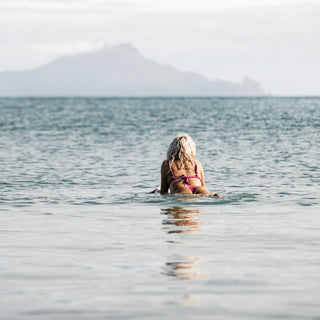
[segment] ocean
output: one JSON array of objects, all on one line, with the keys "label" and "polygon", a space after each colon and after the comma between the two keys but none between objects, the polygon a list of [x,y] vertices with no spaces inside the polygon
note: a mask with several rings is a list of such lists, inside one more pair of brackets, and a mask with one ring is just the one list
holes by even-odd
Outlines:
[{"label": "ocean", "polygon": [[[320,319],[320,97],[286,98],[267,97],[263,98],[38,98],[0,99],[0,297],[0,318],[5,319],[199,319]],[[188,133],[197,145],[197,158],[203,165],[207,188],[223,197],[149,194],[160,184],[160,168],[170,142],[179,133]]]}]

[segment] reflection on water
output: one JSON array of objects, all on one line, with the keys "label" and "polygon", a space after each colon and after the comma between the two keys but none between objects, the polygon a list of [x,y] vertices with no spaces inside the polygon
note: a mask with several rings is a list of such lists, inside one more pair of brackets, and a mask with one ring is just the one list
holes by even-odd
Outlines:
[{"label": "reflection on water", "polygon": [[198,214],[199,213],[203,212],[203,210],[192,208],[185,208],[176,206],[166,209],[161,209],[161,213],[167,215],[167,218],[163,220],[163,224],[170,227],[167,228],[169,234],[170,233],[199,232],[202,228],[202,223],[199,219]]},{"label": "reflection on water", "polygon": [[[186,208],[177,206],[165,209],[161,209],[161,213],[166,215],[162,223],[166,226],[167,234],[173,234],[197,232],[201,232],[203,223],[199,219],[199,214],[204,211],[197,208]],[[168,257],[167,261],[164,268],[166,275],[186,280],[194,280],[207,279],[207,276],[201,272],[200,265],[203,259],[194,256],[181,254],[178,253],[173,256]],[[183,243],[168,239],[167,241],[175,245],[175,249],[179,249],[179,246],[183,246]]]},{"label": "reflection on water", "polygon": [[178,257],[173,257],[166,263],[165,272],[166,275],[181,278],[181,279],[194,280],[207,279],[207,276],[202,273],[199,267],[199,264],[204,260],[191,256],[176,256]]}]

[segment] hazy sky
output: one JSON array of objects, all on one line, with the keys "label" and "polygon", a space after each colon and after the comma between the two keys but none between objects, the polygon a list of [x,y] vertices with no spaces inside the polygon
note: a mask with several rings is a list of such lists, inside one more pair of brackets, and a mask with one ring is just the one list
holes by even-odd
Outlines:
[{"label": "hazy sky", "polygon": [[258,80],[266,90],[276,95],[320,95],[320,0],[307,1],[275,0],[193,0],[71,0],[0,0],[0,71],[29,69],[45,63],[60,55],[73,54],[99,48],[105,43],[114,44],[130,42],[146,57],[164,63],[172,65],[180,70],[199,72],[211,79],[221,79],[239,82],[245,75]]}]

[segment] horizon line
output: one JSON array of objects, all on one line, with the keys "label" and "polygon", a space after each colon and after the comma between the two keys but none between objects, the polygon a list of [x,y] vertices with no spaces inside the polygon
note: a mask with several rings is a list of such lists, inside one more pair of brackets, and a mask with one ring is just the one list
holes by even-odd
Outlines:
[{"label": "horizon line", "polygon": [[161,95],[149,96],[145,95],[139,96],[141,95],[134,96],[130,95],[126,96],[125,95],[121,96],[38,96],[34,95],[30,96],[0,96],[0,99],[177,99],[181,98],[188,99],[226,99],[230,98],[232,99],[236,98],[238,99],[245,98],[243,99],[250,98],[262,99],[271,98],[320,98],[320,94],[316,95],[255,95],[251,95],[245,96],[247,95],[232,96],[234,95],[226,96],[195,96],[181,95],[173,96],[167,95],[159,96]]}]

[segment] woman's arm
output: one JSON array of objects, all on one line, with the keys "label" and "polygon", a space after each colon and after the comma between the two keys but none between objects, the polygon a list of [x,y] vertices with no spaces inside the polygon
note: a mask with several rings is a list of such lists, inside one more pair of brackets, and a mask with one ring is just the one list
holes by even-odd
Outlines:
[{"label": "woman's arm", "polygon": [[[201,164],[198,160],[198,167],[200,170],[199,169],[201,181],[202,184],[200,185],[203,187],[205,187],[205,181],[203,169]],[[219,198],[222,196],[216,193],[215,194],[211,193],[213,195]]]},{"label": "woman's arm", "polygon": [[201,179],[201,186],[204,187],[205,187],[205,181],[203,169],[202,165],[199,160],[198,162],[197,160],[198,166],[198,172]]},{"label": "woman's arm", "polygon": [[163,194],[167,194],[168,192],[169,187],[167,178],[168,170],[168,165],[167,161],[163,161],[161,168],[161,182],[160,193]]}]

